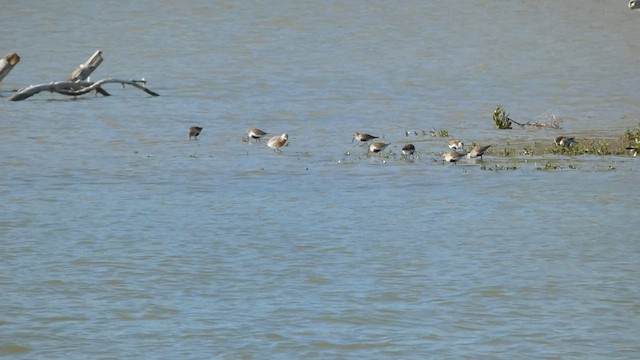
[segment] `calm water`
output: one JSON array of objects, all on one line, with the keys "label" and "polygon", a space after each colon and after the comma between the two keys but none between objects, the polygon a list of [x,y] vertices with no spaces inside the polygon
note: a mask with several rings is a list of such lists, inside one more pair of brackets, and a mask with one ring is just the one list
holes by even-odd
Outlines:
[{"label": "calm water", "polygon": [[[444,165],[436,161],[447,139],[428,135],[429,129],[444,129],[465,141],[490,144],[548,142],[560,133],[593,138],[616,137],[639,124],[640,47],[636,35],[640,18],[623,0],[550,1],[402,2],[310,2],[286,1],[224,2],[168,1],[6,3],[0,15],[6,34],[0,41],[0,56],[15,50],[23,59],[2,84],[0,146],[0,356],[21,359],[227,359],[302,358],[637,359],[640,355],[640,243],[638,239],[638,160],[628,156],[552,158],[562,169],[541,171],[549,158],[523,158],[516,171],[485,171],[477,164]],[[13,88],[63,79],[98,48],[106,59],[91,78],[147,78],[149,87],[163,95],[154,99],[133,88],[106,87],[114,96],[73,100],[46,92],[19,103],[4,101]],[[366,149],[350,142],[354,130],[379,134],[396,154],[405,142],[414,142],[421,156],[413,162],[394,156],[366,156]],[[534,129],[494,130],[490,114],[501,103],[516,120],[562,119],[562,131]],[[290,135],[290,145],[280,153],[241,140],[244,130],[253,127]],[[205,128],[198,141],[188,141],[187,127],[198,124]],[[485,166],[512,165],[503,158],[487,156]]]}]

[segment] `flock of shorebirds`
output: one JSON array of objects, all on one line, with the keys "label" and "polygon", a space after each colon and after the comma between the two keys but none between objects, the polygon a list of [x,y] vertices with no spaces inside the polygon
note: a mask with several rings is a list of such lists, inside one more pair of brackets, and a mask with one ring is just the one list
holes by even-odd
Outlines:
[{"label": "flock of shorebirds", "polygon": [[[446,152],[442,154],[443,163],[448,162],[455,163],[464,157],[471,159],[479,157],[481,159],[486,151],[491,147],[491,145],[479,146],[473,146],[468,152],[464,153],[464,143],[459,140],[448,140],[448,146],[452,151]],[[378,153],[382,151],[390,145],[390,143],[380,142],[369,142],[380,137],[366,133],[354,132],[352,142],[356,140],[362,143],[368,144],[368,153]],[[288,133],[283,134],[269,138],[266,145],[275,151],[280,151],[281,148],[287,145],[288,139]],[[260,129],[253,128],[246,131],[243,141],[249,142],[253,140],[259,143],[268,133]],[[554,138],[554,142],[557,146],[564,147],[570,147],[576,144],[575,137],[558,136]],[[404,157],[415,157],[416,147],[412,144],[405,144],[401,150]],[[200,134],[203,128],[198,126],[193,126],[188,129],[189,140],[196,139]],[[630,0],[628,5],[630,9],[640,9],[640,1]],[[627,150],[632,151],[634,158],[640,150],[640,148],[635,147],[627,147]]]},{"label": "flock of shorebirds", "polygon": [[[491,145],[481,146],[474,146],[469,152],[465,153],[459,152],[458,150],[462,151],[464,147],[464,143],[460,140],[448,140],[448,147],[454,151],[442,153],[442,158],[443,162],[450,162],[454,163],[465,157],[469,159],[480,157],[481,158]],[[352,143],[355,140],[366,143],[379,137],[370,134],[355,132],[353,135]],[[384,150],[391,143],[378,142],[374,142],[368,145],[368,151],[374,153]],[[409,157],[409,156],[413,157],[415,154],[415,146],[412,144],[406,144],[401,149],[403,156]]]},{"label": "flock of shorebirds", "polygon": [[[452,151],[446,152],[442,154],[443,163],[448,162],[455,163],[461,159],[466,157],[467,159],[482,158],[485,153],[492,145],[487,145],[481,146],[477,145],[472,147],[468,152],[464,153],[464,143],[460,140],[450,140],[446,143]],[[378,153],[382,151],[390,145],[390,143],[382,142],[370,142],[380,137],[366,133],[354,132],[352,139],[352,143],[356,140],[364,144],[368,144],[368,153]],[[269,138],[266,145],[275,151],[280,151],[281,148],[287,145],[288,139],[288,134],[284,133],[283,134]],[[269,133],[259,129],[253,128],[246,131],[243,141],[253,141],[258,142]],[[577,143],[574,137],[559,136],[554,138],[554,142],[557,146],[566,147],[570,147]],[[404,157],[415,157],[416,147],[410,143],[403,146],[401,150]],[[204,127],[193,126],[188,129],[189,140],[193,139],[197,139]]]},{"label": "flock of shorebirds", "polygon": [[[267,141],[267,146],[271,148],[275,151],[280,151],[281,148],[287,145],[288,139],[288,134],[284,133],[280,135],[272,137]],[[244,141],[249,141],[254,140],[259,142],[262,138],[268,134],[268,133],[262,130],[255,128],[246,131]],[[189,140],[195,139],[199,136],[203,129],[203,127],[195,126],[191,126],[188,131],[189,136]]]}]

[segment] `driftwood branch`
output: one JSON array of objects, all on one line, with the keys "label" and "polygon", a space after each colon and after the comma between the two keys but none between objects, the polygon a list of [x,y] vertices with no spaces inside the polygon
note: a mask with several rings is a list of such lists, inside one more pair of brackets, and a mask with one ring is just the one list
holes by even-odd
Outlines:
[{"label": "driftwood branch", "polygon": [[[90,81],[89,78],[90,74],[94,72],[97,67],[102,63],[103,59],[101,50],[97,50],[85,63],[79,65],[70,75],[69,80],[75,82],[86,81]],[[101,87],[96,88],[96,92],[104,96],[110,96],[110,94]]]},{"label": "driftwood branch", "polygon": [[[79,96],[87,93],[93,91],[105,96],[110,96],[110,94],[102,88],[102,85],[113,83],[119,83],[123,86],[130,85],[140,89],[153,96],[158,96],[160,95],[147,88],[145,79],[135,80],[105,79],[95,82],[90,82],[89,77],[94,70],[102,63],[103,59],[101,50],[97,50],[91,57],[72,72],[68,81],[61,81],[29,86],[19,90],[8,99],[11,101],[20,101],[28,98],[43,91],[55,92],[61,94],[69,96]],[[14,52],[5,57],[5,59],[0,59],[0,81],[20,59]]]},{"label": "driftwood branch", "polygon": [[14,52],[13,52],[3,57],[5,58],[0,59],[0,82],[7,75],[20,60],[20,57]]},{"label": "driftwood branch", "polygon": [[520,123],[512,119],[510,120],[517,125],[518,125],[523,128],[530,126],[540,128],[548,128],[559,129],[561,128],[560,123],[559,121],[547,122],[541,122],[537,121],[533,122],[532,121],[528,121],[525,123]]},{"label": "driftwood branch", "polygon": [[89,77],[92,72],[102,63],[103,59],[102,55],[102,51],[98,50],[84,63],[79,65],[70,75],[69,80],[74,82],[81,81],[86,81]]},{"label": "driftwood branch", "polygon": [[538,118],[544,118],[544,121],[528,121],[525,123],[519,123],[511,119],[512,122],[524,128],[528,126],[531,126],[539,128],[544,128],[561,129],[561,120],[558,120],[553,113],[544,113],[538,116]]},{"label": "driftwood branch", "polygon": [[104,79],[96,82],[89,82],[83,81],[77,82],[69,81],[53,82],[45,84],[33,85],[21,89],[9,98],[10,101],[20,101],[28,98],[43,91],[54,92],[70,96],[77,96],[85,94],[94,90],[102,90],[101,85],[112,83],[119,83],[123,85],[130,85],[140,89],[153,96],[158,96],[160,95],[152,91],[145,86],[146,82],[145,80],[130,80],[108,79]]},{"label": "driftwood branch", "polygon": [[534,122],[528,121],[527,123],[521,124],[517,124],[522,127],[531,126],[541,128],[547,128],[560,129],[561,127],[560,123],[556,121],[552,122],[537,122],[539,121]]}]

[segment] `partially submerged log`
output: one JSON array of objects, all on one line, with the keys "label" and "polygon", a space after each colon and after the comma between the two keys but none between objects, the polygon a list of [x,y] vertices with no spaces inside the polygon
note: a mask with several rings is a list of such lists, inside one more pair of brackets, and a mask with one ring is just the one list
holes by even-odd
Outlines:
[{"label": "partially submerged log", "polygon": [[[69,80],[75,82],[85,81],[89,81],[89,77],[94,70],[102,63],[103,59],[101,50],[97,50],[85,63],[79,65],[70,75]],[[110,96],[110,94],[101,87],[96,88],[96,92],[104,96]]]},{"label": "partially submerged log", "polygon": [[[61,94],[69,96],[79,96],[87,93],[93,91],[105,96],[110,96],[110,94],[102,88],[102,85],[112,83],[119,83],[123,86],[130,85],[140,89],[153,96],[158,96],[160,95],[147,88],[145,79],[135,80],[105,79],[95,82],[89,81],[89,75],[103,62],[102,51],[97,50],[86,62],[82,64],[71,73],[68,81],[61,81],[29,86],[19,90],[11,96],[8,100],[13,101],[20,101],[28,98],[43,91],[55,92]],[[21,59],[15,53],[11,53],[4,58],[4,63],[0,59],[0,71],[8,68],[7,72]],[[5,75],[2,72],[0,79]]]},{"label": "partially submerged log", "polygon": [[20,60],[20,57],[14,52],[12,52],[4,57],[3,59],[0,59],[0,82],[7,75]]},{"label": "partially submerged log", "polygon": [[[95,90],[101,89],[102,85],[110,83],[119,83],[123,85],[130,85],[142,90],[153,96],[158,96],[160,95],[152,91],[145,86],[146,82],[145,80],[130,80],[108,79],[104,79],[96,82],[92,82],[80,81],[81,82],[67,81],[53,82],[45,84],[33,85],[27,87],[20,90],[7,99],[11,101],[20,101],[28,98],[43,91],[54,92],[70,96],[79,96]],[[105,92],[107,97],[109,94]]]},{"label": "partially submerged log", "polygon": [[97,50],[85,63],[79,65],[70,75],[69,80],[74,82],[87,80],[92,72],[102,63],[103,59],[101,50]]}]

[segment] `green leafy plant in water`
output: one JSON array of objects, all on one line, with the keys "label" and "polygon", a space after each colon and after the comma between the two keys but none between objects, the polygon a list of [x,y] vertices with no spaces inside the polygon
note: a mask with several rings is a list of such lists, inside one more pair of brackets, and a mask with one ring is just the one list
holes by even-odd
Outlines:
[{"label": "green leafy plant in water", "polygon": [[500,165],[486,166],[484,165],[479,169],[484,170],[493,171],[512,170],[516,170],[519,168],[516,166],[510,166]]},{"label": "green leafy plant in water", "polygon": [[639,144],[640,144],[640,120],[635,130],[627,129],[623,136],[623,140],[636,142],[634,143]]},{"label": "green leafy plant in water", "polygon": [[437,130],[434,128],[432,128],[429,133],[431,137],[449,137],[449,133],[448,130],[443,129]]},{"label": "green leafy plant in water", "polygon": [[560,165],[547,162],[544,167],[538,167],[537,170],[551,171],[552,170],[561,170],[562,168]]},{"label": "green leafy plant in water", "polygon": [[499,105],[498,105],[495,110],[493,115],[493,119],[495,127],[498,129],[512,129],[511,125],[512,125],[511,119],[509,118],[508,114],[506,114],[505,110]]},{"label": "green leafy plant in water", "polygon": [[598,155],[609,155],[613,153],[608,142],[604,141],[598,141],[598,142],[594,144],[593,149],[594,153]]},{"label": "green leafy plant in water", "polygon": [[368,153],[369,156],[373,156],[384,159],[395,159],[397,156],[397,154],[392,150],[388,151],[383,151],[376,153]]},{"label": "green leafy plant in water", "polygon": [[583,140],[569,147],[558,147],[551,152],[556,154],[571,155],[619,155],[625,152],[620,149],[614,149],[611,143],[607,140]]},{"label": "green leafy plant in water", "polygon": [[549,149],[552,154],[563,155],[572,155],[587,154],[592,153],[589,147],[575,144],[569,147],[556,145],[555,145]]}]

